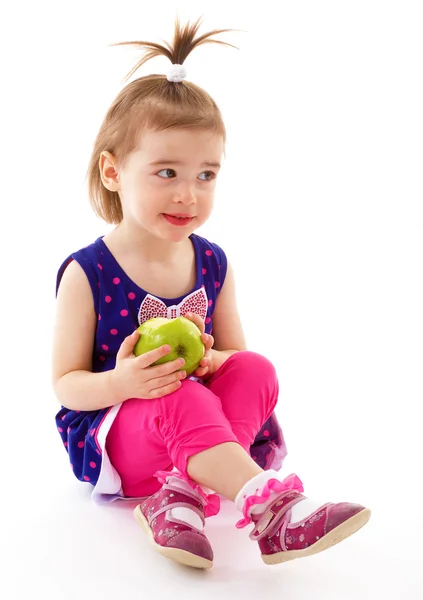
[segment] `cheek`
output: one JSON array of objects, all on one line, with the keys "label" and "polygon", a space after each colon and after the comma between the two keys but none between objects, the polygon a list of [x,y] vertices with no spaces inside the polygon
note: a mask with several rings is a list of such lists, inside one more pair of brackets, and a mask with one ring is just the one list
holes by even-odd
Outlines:
[{"label": "cheek", "polygon": [[134,181],[131,194],[132,200],[131,202],[134,209],[139,213],[141,212],[147,214],[154,212],[160,201],[160,193],[155,186],[147,185],[144,181],[140,182]]},{"label": "cheek", "polygon": [[205,211],[209,216],[211,212],[212,212],[214,200],[213,196],[211,197],[209,197],[205,206]]},{"label": "cheek", "polygon": [[210,210],[213,205],[214,201],[214,189],[209,191],[201,193],[200,192],[199,199],[200,203],[204,206],[205,210]]}]

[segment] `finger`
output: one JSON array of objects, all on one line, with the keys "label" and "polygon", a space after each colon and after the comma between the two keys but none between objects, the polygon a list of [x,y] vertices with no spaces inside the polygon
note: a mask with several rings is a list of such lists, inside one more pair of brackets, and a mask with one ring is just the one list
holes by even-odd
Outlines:
[{"label": "finger", "polygon": [[214,343],[214,339],[212,335],[204,333],[201,338],[206,347],[206,350],[210,350],[213,347]]},{"label": "finger", "polygon": [[185,363],[185,361],[183,358],[179,358],[172,361],[167,362],[163,364],[152,366],[148,368],[148,381],[150,381],[169,374],[177,372],[182,370]]},{"label": "finger", "polygon": [[170,353],[171,349],[169,345],[164,345],[145,353],[141,355],[137,358],[140,368],[145,368],[151,365],[158,360],[164,356]]},{"label": "finger", "polygon": [[205,325],[203,320],[198,314],[189,312],[184,316],[193,322],[198,328],[202,334],[204,333],[205,329]]},{"label": "finger", "polygon": [[122,343],[116,356],[118,360],[119,359],[126,358],[134,354],[133,353],[134,347],[140,336],[138,329],[137,329],[124,339]]},{"label": "finger", "polygon": [[208,363],[204,364],[200,364],[200,366],[198,368],[206,372],[209,370],[210,366],[210,364]]},{"label": "finger", "polygon": [[158,398],[169,394],[176,391],[181,387],[182,383],[180,380],[178,380],[171,383],[166,386],[160,388],[152,389],[149,395],[151,399]]},{"label": "finger", "polygon": [[193,374],[194,376],[199,377],[203,377],[208,371],[208,367],[198,367],[194,373]]},{"label": "finger", "polygon": [[149,384],[151,388],[151,390],[160,389],[167,386],[172,384],[178,381],[181,381],[186,378],[186,371],[179,371],[162,377],[158,377],[150,380]]}]

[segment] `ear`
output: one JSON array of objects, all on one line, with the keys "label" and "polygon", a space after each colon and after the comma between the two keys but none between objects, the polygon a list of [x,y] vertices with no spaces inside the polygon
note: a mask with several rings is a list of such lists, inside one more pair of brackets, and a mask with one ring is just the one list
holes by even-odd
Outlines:
[{"label": "ear", "polygon": [[116,160],[112,154],[107,151],[103,151],[100,156],[99,162],[99,166],[101,178],[103,184],[109,191],[116,192],[120,191],[119,175],[117,171],[116,164]]}]

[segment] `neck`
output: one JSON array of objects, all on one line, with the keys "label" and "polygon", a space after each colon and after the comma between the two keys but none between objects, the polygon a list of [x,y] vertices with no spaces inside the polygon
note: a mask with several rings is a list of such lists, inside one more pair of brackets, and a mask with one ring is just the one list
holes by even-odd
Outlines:
[{"label": "neck", "polygon": [[145,262],[166,264],[178,262],[179,258],[185,250],[187,245],[187,239],[176,242],[159,238],[153,235],[145,229],[138,228],[134,229],[129,223],[121,222],[117,227],[104,237],[104,241],[111,246],[118,246],[121,252],[125,253],[138,254]]}]

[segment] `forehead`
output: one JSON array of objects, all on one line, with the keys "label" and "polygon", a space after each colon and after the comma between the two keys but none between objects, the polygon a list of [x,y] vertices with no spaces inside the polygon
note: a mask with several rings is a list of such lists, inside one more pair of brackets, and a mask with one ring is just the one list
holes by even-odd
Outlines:
[{"label": "forehead", "polygon": [[224,142],[222,136],[210,130],[170,129],[161,131],[143,131],[140,135],[139,143],[136,150],[137,154],[148,156],[152,160],[179,158],[187,157],[187,159],[194,156],[197,160],[204,161],[220,160],[222,154],[224,149]]}]

